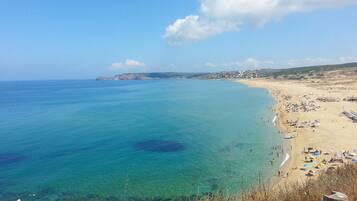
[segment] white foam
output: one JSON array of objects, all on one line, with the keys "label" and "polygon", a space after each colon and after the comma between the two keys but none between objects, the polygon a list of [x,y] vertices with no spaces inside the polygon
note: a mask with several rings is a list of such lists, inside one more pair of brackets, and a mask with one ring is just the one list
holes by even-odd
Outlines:
[{"label": "white foam", "polygon": [[272,121],[273,124],[276,125],[277,115],[275,115]]},{"label": "white foam", "polygon": [[283,160],[280,166],[280,168],[284,166],[285,163],[289,160],[290,156],[287,152],[284,160]]}]

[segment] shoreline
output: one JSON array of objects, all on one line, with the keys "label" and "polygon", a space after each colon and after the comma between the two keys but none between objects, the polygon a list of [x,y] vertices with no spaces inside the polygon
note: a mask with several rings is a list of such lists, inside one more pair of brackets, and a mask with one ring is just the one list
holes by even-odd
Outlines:
[{"label": "shoreline", "polygon": [[276,187],[281,185],[285,185],[288,177],[286,174],[292,171],[292,166],[297,165],[292,163],[294,159],[292,155],[295,155],[297,150],[293,148],[293,144],[290,140],[284,139],[283,134],[288,132],[288,128],[284,124],[283,119],[284,114],[283,107],[283,103],[279,96],[279,92],[275,89],[254,83],[254,80],[239,80],[235,80],[233,81],[253,88],[259,88],[267,90],[270,95],[274,98],[275,102],[274,109],[275,115],[272,121],[273,125],[278,129],[279,135],[281,135],[282,140],[282,144],[285,156],[285,158],[288,154],[289,158],[287,160],[283,160],[279,166],[278,171],[280,175],[274,175],[268,180],[269,186]]},{"label": "shoreline", "polygon": [[276,92],[269,88],[254,85],[250,83],[245,82],[245,80],[233,80],[233,82],[239,83],[247,86],[253,88],[259,88],[267,90],[270,96],[274,99],[275,103],[272,109],[275,114],[272,120],[272,124],[277,128],[278,132],[278,133],[282,139],[282,145],[284,158],[282,162],[279,164],[277,172],[278,173],[282,175],[275,174],[273,175],[267,180],[268,184],[274,187],[283,183],[284,179],[287,178],[286,173],[288,173],[291,168],[292,156],[293,150],[293,146],[290,140],[288,140],[284,139],[283,133],[287,132],[287,128],[283,125],[282,118],[278,118],[283,111],[282,110],[282,103],[278,96],[277,96]]},{"label": "shoreline", "polygon": [[279,166],[278,171],[278,175],[273,175],[270,181],[270,185],[274,187],[282,183],[283,179],[287,177],[286,173],[288,173],[289,172],[292,159],[292,154],[293,150],[292,147],[292,143],[288,140],[284,139],[283,133],[285,133],[287,129],[283,126],[282,118],[279,118],[282,112],[282,104],[279,99],[276,93],[276,92],[271,89],[262,87],[258,87],[250,85],[246,83],[239,82],[239,79],[238,81],[239,83],[244,84],[249,87],[257,88],[261,88],[267,90],[270,95],[275,101],[274,107],[274,111],[275,115],[272,121],[274,125],[277,129],[279,134],[282,139],[283,153],[285,154],[285,158],[284,159]]},{"label": "shoreline", "polygon": [[[249,87],[266,89],[276,101],[274,109],[276,115],[275,122],[280,134],[283,139],[284,153],[289,154],[289,158],[285,161],[280,170],[284,176],[273,176],[270,183],[273,187],[287,184],[287,183],[303,181],[307,178],[315,178],[315,174],[329,166],[337,164],[321,164],[325,160],[329,160],[337,154],[344,150],[348,151],[357,149],[357,137],[353,131],[357,126],[339,114],[346,109],[353,110],[357,110],[357,105],[341,101],[340,102],[328,103],[317,101],[317,97],[325,97],[330,96],[337,97],[342,100],[344,96],[354,95],[357,91],[357,87],[346,90],[342,90],[340,86],[334,88],[330,87],[326,89],[319,85],[313,85],[309,82],[285,80],[265,79],[254,79],[248,80],[244,79],[234,80],[234,81],[245,85]],[[307,100],[319,106],[313,105],[311,111],[294,111],[292,112],[287,109],[290,103],[299,103]],[[313,163],[307,163],[305,158],[311,154],[306,152],[305,148],[313,147],[316,151],[320,151],[320,155],[315,158]],[[301,126],[293,127],[289,122],[293,120],[299,122],[309,122]],[[309,169],[314,171],[314,175],[310,177],[306,177],[306,173]],[[349,161],[344,159],[344,163]],[[315,169],[315,165],[320,167]]]}]

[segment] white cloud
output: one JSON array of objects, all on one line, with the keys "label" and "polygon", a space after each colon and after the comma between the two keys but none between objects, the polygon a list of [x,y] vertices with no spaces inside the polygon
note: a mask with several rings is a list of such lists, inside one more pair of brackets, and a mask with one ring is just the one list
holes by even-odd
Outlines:
[{"label": "white cloud", "polygon": [[220,66],[214,63],[208,62],[207,63],[206,61],[205,66],[208,67],[213,68],[218,67]]},{"label": "white cloud", "polygon": [[248,24],[263,25],[272,20],[280,19],[285,16],[292,13],[302,12],[348,4],[357,4],[357,0],[200,0],[200,9],[199,14],[194,15],[190,15],[182,19],[178,19],[172,24],[167,27],[163,38],[175,43],[189,41],[195,41],[200,40],[229,31],[237,31],[243,25]]},{"label": "white cloud", "polygon": [[178,19],[172,24],[167,27],[165,32],[164,37],[173,43],[180,43],[186,41],[194,41],[199,40],[228,31],[237,30],[239,23],[231,21],[221,20],[214,20],[214,21],[203,18],[197,15],[191,15],[182,19]]},{"label": "white cloud", "polygon": [[252,67],[256,68],[258,67],[263,63],[265,62],[262,62],[254,58],[249,58],[245,60],[244,64],[248,67]]},{"label": "white cloud", "polygon": [[146,65],[142,62],[131,59],[126,59],[125,61],[121,62],[117,62],[112,64],[111,67],[112,69],[123,70],[135,68],[142,67],[143,67]]}]

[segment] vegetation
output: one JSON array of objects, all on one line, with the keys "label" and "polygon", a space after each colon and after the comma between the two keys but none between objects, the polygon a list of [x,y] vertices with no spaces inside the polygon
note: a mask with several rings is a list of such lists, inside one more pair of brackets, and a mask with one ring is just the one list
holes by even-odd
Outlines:
[{"label": "vegetation", "polygon": [[272,71],[270,73],[269,71],[264,75],[268,76],[272,76],[276,78],[280,76],[285,76],[283,77],[294,75],[299,76],[304,74],[305,75],[314,76],[312,75],[323,76],[322,72],[330,71],[335,70],[349,68],[357,67],[357,63],[353,63],[340,64],[330,65],[326,65],[312,66],[302,67],[290,68]]},{"label": "vegetation", "polygon": [[201,201],[321,201],[324,194],[329,194],[333,191],[337,191],[346,194],[349,198],[349,200],[357,200],[357,164],[348,164],[343,166],[342,166],[333,171],[328,171],[321,174],[318,178],[314,179],[307,180],[302,182],[273,188],[266,185],[265,184],[261,184],[243,193],[239,196],[235,196],[231,197],[222,195],[207,196],[201,199]]}]

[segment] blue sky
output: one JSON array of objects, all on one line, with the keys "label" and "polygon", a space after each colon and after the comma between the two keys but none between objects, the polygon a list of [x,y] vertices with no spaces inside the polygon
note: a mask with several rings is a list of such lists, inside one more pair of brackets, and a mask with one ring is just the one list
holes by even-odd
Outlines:
[{"label": "blue sky", "polygon": [[172,71],[213,71],[268,67],[284,67],[357,61],[357,6],[355,1],[347,0],[248,0],[166,0],[94,1],[64,1],[2,0],[0,4],[0,80],[74,79],[91,79],[101,75],[110,75],[127,72]]}]

